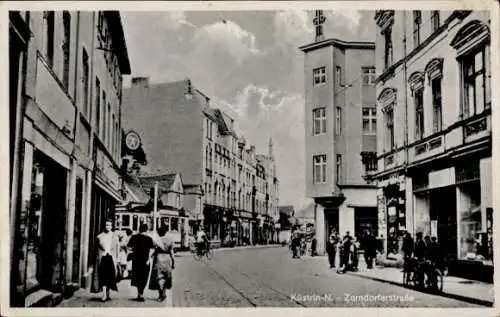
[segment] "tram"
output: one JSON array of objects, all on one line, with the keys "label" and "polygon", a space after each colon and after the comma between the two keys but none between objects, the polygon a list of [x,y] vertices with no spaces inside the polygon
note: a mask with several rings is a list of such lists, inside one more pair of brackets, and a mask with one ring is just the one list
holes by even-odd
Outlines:
[{"label": "tram", "polygon": [[[174,240],[176,250],[183,250],[189,248],[189,237],[191,229],[189,225],[189,217],[181,215],[178,210],[164,209],[159,209],[156,221],[156,227],[164,226],[168,229],[167,234],[171,236]],[[143,211],[142,208],[120,208],[118,206],[115,215],[115,229],[124,232],[129,230],[133,233],[137,233],[140,225],[144,223],[148,224],[149,229],[153,229],[153,217],[152,213]]]}]

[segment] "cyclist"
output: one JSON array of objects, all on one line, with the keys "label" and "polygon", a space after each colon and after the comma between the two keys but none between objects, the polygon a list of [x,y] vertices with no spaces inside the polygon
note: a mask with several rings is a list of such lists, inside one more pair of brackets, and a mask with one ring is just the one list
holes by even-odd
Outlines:
[{"label": "cyclist", "polygon": [[197,233],[196,244],[197,242],[197,250],[198,254],[202,254],[202,251],[207,250],[208,250],[209,244],[209,242],[206,234],[203,229],[202,227]]}]

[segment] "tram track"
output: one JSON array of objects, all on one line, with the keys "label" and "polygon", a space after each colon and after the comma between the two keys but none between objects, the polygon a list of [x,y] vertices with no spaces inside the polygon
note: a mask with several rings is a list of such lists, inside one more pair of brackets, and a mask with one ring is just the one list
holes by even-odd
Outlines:
[{"label": "tram track", "polygon": [[[229,271],[240,275],[244,277],[260,288],[262,287],[267,289],[276,294],[283,299],[301,307],[310,307],[295,299],[291,296],[287,295],[273,287],[259,281],[252,276],[248,274],[222,263],[217,264],[223,266]],[[245,294],[243,290],[242,290],[237,287],[232,283],[221,273],[205,261],[201,262],[206,266],[240,296],[252,306],[255,307],[260,307],[258,303]]]}]

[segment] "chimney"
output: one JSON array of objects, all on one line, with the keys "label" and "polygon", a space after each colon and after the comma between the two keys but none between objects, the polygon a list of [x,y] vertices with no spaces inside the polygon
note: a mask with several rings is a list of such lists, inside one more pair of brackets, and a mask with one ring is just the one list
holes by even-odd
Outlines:
[{"label": "chimney", "polygon": [[149,77],[133,77],[132,80],[132,87],[140,87],[145,88],[149,87]]}]

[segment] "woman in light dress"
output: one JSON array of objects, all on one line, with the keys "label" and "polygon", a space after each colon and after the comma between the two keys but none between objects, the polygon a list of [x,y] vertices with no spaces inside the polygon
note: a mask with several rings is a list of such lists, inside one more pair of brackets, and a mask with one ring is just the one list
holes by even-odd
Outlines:
[{"label": "woman in light dress", "polygon": [[153,264],[149,286],[150,290],[157,290],[159,294],[159,301],[166,301],[167,306],[172,307],[172,294],[171,290],[173,285],[172,271],[175,266],[174,253],[173,255],[174,242],[172,238],[168,235],[166,227],[161,227],[157,229],[158,236],[153,239],[155,248],[153,259]]},{"label": "woman in light dress", "polygon": [[106,301],[110,300],[109,294],[111,290],[117,291],[117,262],[120,245],[119,244],[118,238],[112,230],[112,221],[107,219],[105,226],[105,230],[97,236],[98,249],[97,258],[97,272],[94,273],[94,277],[92,283],[92,292],[102,292],[102,301]]}]

